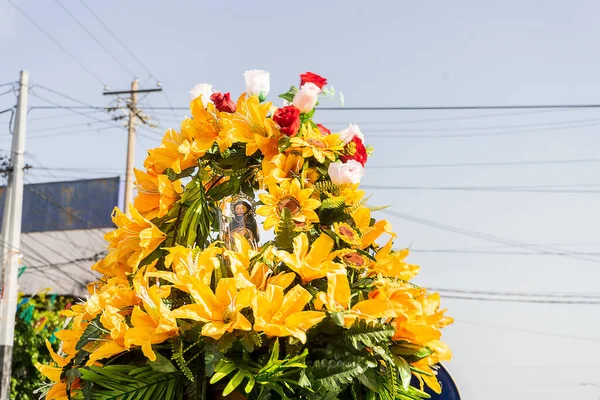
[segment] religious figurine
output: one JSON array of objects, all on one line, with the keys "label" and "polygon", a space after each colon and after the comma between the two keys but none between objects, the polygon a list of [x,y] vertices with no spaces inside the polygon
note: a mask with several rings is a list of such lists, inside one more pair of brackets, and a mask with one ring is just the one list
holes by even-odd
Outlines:
[{"label": "religious figurine", "polygon": [[[234,235],[239,234],[245,237],[254,249],[258,249],[259,237],[257,223],[255,217],[255,205],[253,200],[245,194],[241,193],[225,200],[221,208],[221,238],[229,248],[233,249],[234,245]],[[227,210],[227,202],[229,205],[229,210]]]}]

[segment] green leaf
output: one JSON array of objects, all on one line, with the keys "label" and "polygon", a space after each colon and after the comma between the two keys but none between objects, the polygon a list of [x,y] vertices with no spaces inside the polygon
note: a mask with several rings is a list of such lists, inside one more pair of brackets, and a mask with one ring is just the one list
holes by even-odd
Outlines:
[{"label": "green leaf", "polygon": [[240,370],[233,377],[228,383],[225,387],[223,391],[223,396],[227,396],[228,395],[236,389],[242,382],[245,376],[244,372]]},{"label": "green leaf", "polygon": [[177,370],[175,366],[170,362],[171,361],[159,353],[156,353],[157,359],[154,361],[149,361],[149,364],[152,370],[155,371],[167,373],[176,372]]},{"label": "green leaf", "polygon": [[357,320],[348,330],[344,338],[348,342],[350,343],[352,347],[358,350],[361,350],[365,347],[374,347],[390,340],[396,330],[390,325],[379,323],[375,321],[371,322],[367,322],[363,320]]},{"label": "green leaf", "polygon": [[91,339],[98,339],[102,337],[105,333],[104,328],[100,321],[100,314],[91,321],[84,331],[80,338],[76,344],[75,349],[80,350],[88,344]]},{"label": "green leaf", "polygon": [[[144,400],[160,398],[166,400],[176,400],[184,390],[184,375],[180,372],[168,373],[144,369],[131,365],[109,365],[102,367],[94,366],[79,368],[83,385],[89,385],[88,381],[94,384],[94,388],[90,390],[89,400]],[[136,370],[141,372],[134,374]]]},{"label": "green leaf", "polygon": [[411,377],[412,373],[411,372],[410,366],[407,361],[400,357],[393,356],[394,360],[399,371],[402,384],[404,390],[408,390],[410,385]]},{"label": "green leaf", "polygon": [[339,312],[332,312],[329,314],[332,318],[332,319],[336,325],[343,327],[345,326],[345,322],[344,320],[343,313]]},{"label": "green leaf", "polygon": [[275,246],[279,249],[289,251],[293,250],[293,240],[296,235],[294,221],[292,220],[290,210],[285,206],[281,211],[280,223],[279,223],[274,242],[275,242]]},{"label": "green leaf", "polygon": [[291,103],[292,102],[294,97],[298,90],[295,86],[291,86],[288,92],[284,93],[279,95],[279,97]]}]

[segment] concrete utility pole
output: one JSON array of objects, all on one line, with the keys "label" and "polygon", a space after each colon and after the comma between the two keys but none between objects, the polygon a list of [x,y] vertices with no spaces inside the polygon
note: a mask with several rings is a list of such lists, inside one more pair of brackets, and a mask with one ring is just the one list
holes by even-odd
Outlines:
[{"label": "concrete utility pole", "polygon": [[1,370],[0,395],[0,400],[9,400],[15,318],[17,304],[18,290],[17,282],[19,265],[21,256],[20,247],[21,224],[22,220],[24,160],[28,91],[29,72],[23,69],[20,74],[18,99],[11,154],[11,169],[6,190],[2,225],[0,249],[1,282],[0,309],[0,366]]},{"label": "concrete utility pole", "polygon": [[128,106],[129,110],[128,125],[128,142],[126,164],[125,195],[124,198],[124,213],[128,214],[129,205],[133,202],[134,167],[135,161],[135,142],[136,136],[135,123],[138,118],[142,123],[146,123],[145,119],[141,117],[137,108],[137,94],[140,93],[157,92],[162,91],[162,88],[138,90],[138,81],[134,80],[131,85],[131,91],[124,91],[104,92],[103,95],[111,95],[130,94],[130,100]]}]

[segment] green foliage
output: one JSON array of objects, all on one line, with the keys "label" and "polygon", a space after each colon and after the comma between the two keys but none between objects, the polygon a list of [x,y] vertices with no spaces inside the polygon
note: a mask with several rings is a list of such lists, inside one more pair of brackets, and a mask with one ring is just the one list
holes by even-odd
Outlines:
[{"label": "green foliage", "polygon": [[360,375],[366,372],[367,368],[365,364],[360,362],[360,359],[346,359],[342,360],[325,359],[321,360],[317,360],[309,369],[307,373],[311,378],[312,386],[321,393],[326,393],[339,390],[340,386],[344,386],[350,384]]},{"label": "green foliage", "polygon": [[306,384],[299,377],[300,371],[306,367],[305,361],[309,351],[305,349],[301,354],[294,356],[286,355],[283,359],[279,359],[280,353],[279,339],[273,342],[269,357],[263,365],[250,359],[248,353],[243,353],[242,359],[234,360],[225,357],[219,362],[209,384],[214,384],[235,372],[228,382],[223,391],[223,397],[235,391],[245,381],[247,382],[242,391],[249,394],[258,385],[257,395],[259,399],[270,391],[276,392],[282,400],[290,399],[296,399],[294,387],[299,388]]},{"label": "green foliage", "polygon": [[177,243],[188,246],[192,246],[198,244],[203,246],[210,234],[211,230],[211,213],[206,200],[206,194],[202,185],[198,182],[195,183],[198,188],[196,197],[186,211],[180,223],[178,231]]},{"label": "green foliage", "polygon": [[46,347],[45,340],[52,342],[56,341],[54,333],[63,327],[65,319],[59,315],[60,310],[65,308],[66,303],[75,303],[74,298],[63,296],[59,297],[55,295],[48,296],[42,295],[20,298],[15,323],[15,334],[13,352],[11,384],[11,399],[28,400],[37,400],[40,395],[34,393],[44,379],[35,367],[36,362],[48,364],[52,361],[49,353]]},{"label": "green foliage", "polygon": [[293,247],[293,240],[295,236],[295,225],[292,219],[290,211],[288,208],[284,207],[281,212],[281,218],[280,222],[276,231],[275,242],[275,246],[280,249],[288,251],[291,251]]},{"label": "green foliage", "polygon": [[391,325],[383,324],[375,321],[373,322],[367,322],[363,320],[357,320],[348,330],[348,331],[344,336],[344,340],[350,344],[354,349],[360,350],[366,347],[371,348],[386,342],[388,342],[396,330]]},{"label": "green foliage", "polygon": [[183,400],[184,377],[181,372],[170,372],[154,371],[150,365],[139,367],[132,365],[106,365],[102,367],[91,366],[78,369],[83,380],[93,383],[94,389],[84,394],[83,400],[149,400],[153,399],[170,400]]},{"label": "green foliage", "polygon": [[89,343],[90,340],[98,339],[102,337],[106,332],[100,321],[101,314],[93,319],[84,331],[77,343],[75,349],[80,350]]},{"label": "green foliage", "polygon": [[289,90],[285,93],[279,95],[279,97],[291,103],[292,102],[294,97],[298,90],[295,86],[291,86]]}]

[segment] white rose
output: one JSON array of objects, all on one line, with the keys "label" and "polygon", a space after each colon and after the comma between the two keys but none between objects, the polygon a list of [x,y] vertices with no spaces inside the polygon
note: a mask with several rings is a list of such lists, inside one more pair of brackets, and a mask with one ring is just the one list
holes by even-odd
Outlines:
[{"label": "white rose", "polygon": [[313,83],[308,82],[304,84],[298,91],[295,95],[292,102],[295,107],[299,109],[301,113],[308,113],[313,110],[318,100],[318,97],[321,92],[321,90],[318,86]]},{"label": "white rose", "polygon": [[261,101],[265,99],[270,90],[270,73],[266,71],[262,70],[255,70],[246,71],[243,75],[245,80],[246,90],[248,96],[257,95]]},{"label": "white rose", "polygon": [[194,100],[200,96],[202,96],[201,100],[205,107],[210,103],[214,103],[210,98],[213,93],[212,85],[204,83],[199,83],[190,90],[190,94],[191,100]]},{"label": "white rose", "polygon": [[355,124],[350,124],[349,127],[339,132],[339,135],[344,145],[348,143],[356,136],[359,137],[364,143],[364,136],[360,130],[360,128]]},{"label": "white rose", "polygon": [[344,164],[340,161],[335,162],[330,164],[328,169],[328,173],[330,177],[332,182],[336,184],[354,183],[359,183],[361,179],[365,174],[365,170],[361,163],[355,160],[350,160]]}]

